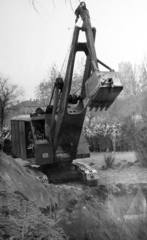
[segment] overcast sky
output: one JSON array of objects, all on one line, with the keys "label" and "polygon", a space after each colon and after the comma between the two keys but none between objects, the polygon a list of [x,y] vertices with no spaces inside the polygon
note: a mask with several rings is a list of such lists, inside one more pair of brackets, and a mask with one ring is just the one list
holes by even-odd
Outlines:
[{"label": "overcast sky", "polygon": [[[0,0],[0,31],[1,35],[0,40],[0,72],[5,76],[10,78],[12,82],[16,83],[24,87],[27,99],[34,97],[34,92],[35,88],[46,75],[49,68],[54,61],[60,69],[63,63],[66,53],[69,48],[75,20],[74,10],[79,5],[79,0],[71,0],[72,6],[70,4],[67,0],[36,0],[36,8],[38,13],[35,11],[29,0]],[[92,25],[97,28],[96,45],[97,57],[112,68],[117,70],[118,64],[122,61],[129,61],[133,63],[139,63],[147,53],[147,0],[85,0],[90,13]]]}]

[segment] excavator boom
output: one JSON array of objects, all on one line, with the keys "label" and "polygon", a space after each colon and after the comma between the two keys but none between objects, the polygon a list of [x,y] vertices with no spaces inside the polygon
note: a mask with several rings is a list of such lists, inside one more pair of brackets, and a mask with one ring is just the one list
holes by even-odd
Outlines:
[{"label": "excavator boom", "polygon": [[[123,87],[122,86],[119,79],[118,73],[114,72],[113,70],[104,72],[100,72],[98,64],[98,61],[95,48],[95,38],[96,30],[91,27],[89,12],[86,7],[85,3],[81,2],[75,12],[76,20],[80,17],[83,21],[83,24],[81,28],[76,26],[74,30],[70,53],[62,92],[57,113],[57,119],[54,130],[53,142],[54,148],[58,152],[66,152],[68,157],[71,161],[76,158],[76,154],[79,141],[86,113],[87,107],[93,108],[102,110],[104,108],[107,110],[121,91]],[[82,83],[80,98],[77,98],[77,102],[76,106],[69,104],[69,100],[72,81],[75,58],[77,51],[83,51],[86,55],[85,71],[84,72]],[[86,42],[79,42],[78,40],[80,31],[84,31],[86,38]],[[61,160],[62,158],[60,154]]]}]

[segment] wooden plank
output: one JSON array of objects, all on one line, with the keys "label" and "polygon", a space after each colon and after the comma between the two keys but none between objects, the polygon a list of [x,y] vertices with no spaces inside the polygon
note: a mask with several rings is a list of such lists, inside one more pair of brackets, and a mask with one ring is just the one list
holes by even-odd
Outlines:
[{"label": "wooden plank", "polygon": [[16,157],[16,148],[15,135],[15,121],[13,120],[11,120],[11,135],[12,149],[12,156],[15,157]]},{"label": "wooden plank", "polygon": [[21,154],[20,149],[20,143],[19,128],[19,121],[15,121],[15,143],[16,153],[16,157],[21,157],[21,155],[20,152]]},{"label": "wooden plank", "polygon": [[19,121],[19,129],[20,143],[20,152],[21,158],[25,160],[26,158],[26,141],[25,126],[25,122],[21,121]]}]

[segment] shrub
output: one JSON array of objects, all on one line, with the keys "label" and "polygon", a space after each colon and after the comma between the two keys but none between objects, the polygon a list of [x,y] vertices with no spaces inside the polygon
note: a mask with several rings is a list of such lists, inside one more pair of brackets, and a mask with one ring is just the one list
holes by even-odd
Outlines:
[{"label": "shrub", "polygon": [[106,169],[111,168],[112,168],[113,164],[115,160],[115,157],[113,153],[107,153],[109,154],[104,154],[104,158],[105,164]]},{"label": "shrub", "polygon": [[[147,167],[147,125],[146,119],[143,119],[143,123],[142,122],[141,126],[136,126],[134,140],[134,150],[136,151],[137,155],[137,157],[139,161],[142,165],[143,166]],[[146,122],[146,125],[143,124],[145,124]]]},{"label": "shrub", "polygon": [[131,150],[135,151],[137,153],[137,157],[139,161],[143,166],[147,166],[147,116],[141,116],[143,117],[139,120],[135,120],[132,116],[126,118],[122,127],[122,135],[125,143],[128,144],[128,149]]}]

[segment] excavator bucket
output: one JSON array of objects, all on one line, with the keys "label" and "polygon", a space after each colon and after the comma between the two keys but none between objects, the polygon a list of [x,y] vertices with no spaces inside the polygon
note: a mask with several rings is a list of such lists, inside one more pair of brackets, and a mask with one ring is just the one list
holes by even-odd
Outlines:
[{"label": "excavator bucket", "polygon": [[90,110],[94,109],[92,108],[103,110],[103,109],[107,110],[121,91],[122,91],[123,87],[120,81],[118,73],[113,71],[109,72],[100,72],[96,70],[95,70],[86,82],[85,84],[86,92],[86,98],[84,101],[84,105],[90,107]]}]

